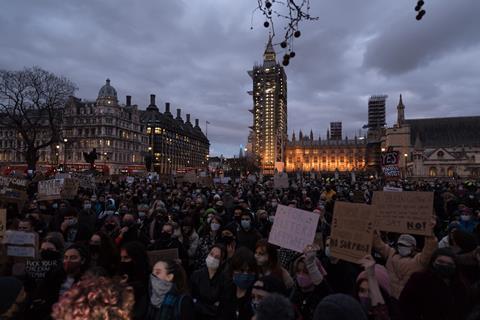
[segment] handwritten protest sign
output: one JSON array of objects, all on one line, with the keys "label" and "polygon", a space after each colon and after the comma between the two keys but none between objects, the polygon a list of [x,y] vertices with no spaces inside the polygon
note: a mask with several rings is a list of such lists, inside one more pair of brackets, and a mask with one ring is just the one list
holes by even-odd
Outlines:
[{"label": "handwritten protest sign", "polygon": [[57,269],[60,265],[58,260],[32,260],[30,259],[26,261],[25,268],[25,272],[28,277],[37,281],[44,280],[49,271]]},{"label": "handwritten protest sign", "polygon": [[50,200],[61,199],[61,193],[63,185],[64,180],[62,179],[53,179],[51,180],[47,180],[39,181],[38,184],[38,194],[37,199],[40,200]]},{"label": "handwritten protest sign", "polygon": [[3,242],[7,248],[7,255],[15,257],[30,257],[35,258],[38,250],[38,234],[35,233],[7,230],[4,237]]},{"label": "handwritten protest sign", "polygon": [[25,190],[28,184],[28,180],[19,178],[10,177],[0,176],[0,188],[6,187],[9,188],[13,188]]},{"label": "handwritten protest sign", "polygon": [[0,209],[0,243],[3,243],[4,238],[6,230],[7,220],[6,209]]},{"label": "handwritten protest sign", "polygon": [[75,177],[79,182],[79,186],[84,189],[91,190],[95,190],[95,179],[93,176],[89,175],[76,175]]},{"label": "handwritten protest sign", "polygon": [[383,186],[383,191],[388,192],[402,192],[403,190],[402,188],[389,186],[385,186],[384,188]]},{"label": "handwritten protest sign", "polygon": [[278,246],[299,252],[303,252],[306,246],[313,243],[319,218],[319,215],[314,213],[282,205],[278,205],[274,221],[269,238],[269,242]]},{"label": "handwritten protest sign", "polygon": [[153,266],[156,262],[161,261],[175,260],[179,259],[178,249],[176,248],[172,248],[174,249],[155,250],[151,251],[147,251],[147,254],[149,258],[150,265],[153,267]]},{"label": "handwritten protest sign", "polygon": [[285,173],[283,172],[279,172],[274,175],[274,187],[275,189],[279,189],[288,188],[289,186],[288,175]]},{"label": "handwritten protest sign", "polygon": [[373,221],[375,214],[375,207],[364,204],[342,202],[336,201],[334,209],[334,213],[332,221],[332,230],[330,240],[330,247],[332,256],[347,261],[355,263],[366,255],[371,253],[374,226]]},{"label": "handwritten protest sign", "polygon": [[374,192],[372,204],[377,207],[376,216],[376,229],[384,231],[422,235],[431,235],[432,231],[429,225],[433,212],[433,192],[377,192]]},{"label": "handwritten protest sign", "polygon": [[73,178],[65,178],[64,181],[61,193],[62,198],[65,199],[74,199],[76,196],[78,192],[79,185],[79,181],[77,179]]}]

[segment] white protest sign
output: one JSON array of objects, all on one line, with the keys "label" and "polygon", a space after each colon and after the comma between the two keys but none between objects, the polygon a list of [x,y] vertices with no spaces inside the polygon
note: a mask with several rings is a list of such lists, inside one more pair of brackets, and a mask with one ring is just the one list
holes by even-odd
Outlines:
[{"label": "white protest sign", "polygon": [[35,256],[35,248],[33,247],[17,246],[13,246],[9,245],[8,247],[7,245],[7,256],[18,257],[30,257],[34,258]]},{"label": "white protest sign", "polygon": [[279,189],[288,188],[289,186],[288,176],[287,174],[283,172],[279,172],[274,175],[274,187],[275,189]]},{"label": "white protest sign", "polygon": [[299,252],[303,252],[306,246],[310,245],[314,242],[319,216],[318,214],[282,205],[278,205],[274,221],[269,238],[269,242],[278,246]]},{"label": "white protest sign", "polygon": [[6,230],[3,242],[6,243],[16,245],[35,245],[35,234],[30,232],[26,232],[10,230]]},{"label": "white protest sign", "polygon": [[383,191],[388,192],[402,192],[403,190],[402,188],[387,186],[386,185],[383,189]]},{"label": "white protest sign", "polygon": [[131,176],[127,176],[129,177],[126,177],[126,183],[130,185],[134,183],[135,179],[135,178]]},{"label": "white protest sign", "polygon": [[47,180],[39,181],[38,184],[38,194],[37,199],[40,200],[53,200],[62,198],[61,193],[63,185],[64,180],[62,179],[53,179],[51,180]]}]

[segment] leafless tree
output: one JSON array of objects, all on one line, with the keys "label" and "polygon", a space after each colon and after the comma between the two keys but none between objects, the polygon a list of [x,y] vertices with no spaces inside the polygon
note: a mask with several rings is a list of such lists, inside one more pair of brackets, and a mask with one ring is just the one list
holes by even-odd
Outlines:
[{"label": "leafless tree", "polygon": [[317,20],[320,18],[310,15],[310,0],[257,0],[257,6],[254,10],[254,13],[260,11],[264,17],[265,20],[263,26],[269,29],[272,39],[276,37],[275,20],[279,21],[282,20],[286,21],[286,24],[283,35],[278,43],[286,52],[283,58],[283,65],[288,66],[290,58],[295,57],[295,53],[293,50],[293,40],[301,36],[300,26],[299,25],[301,21],[312,21]]},{"label": "leafless tree", "polygon": [[15,132],[16,137],[21,143],[14,145],[15,151],[22,153],[29,169],[34,170],[39,159],[39,151],[44,148],[60,141],[61,118],[66,101],[74,92],[76,88],[74,84],[65,77],[61,77],[37,67],[33,67],[17,71],[0,70],[0,125]]}]

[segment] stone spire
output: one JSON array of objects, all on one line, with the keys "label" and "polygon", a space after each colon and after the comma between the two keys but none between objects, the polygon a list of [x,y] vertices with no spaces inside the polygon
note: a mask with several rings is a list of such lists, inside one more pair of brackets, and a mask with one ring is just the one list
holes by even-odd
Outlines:
[{"label": "stone spire", "polygon": [[327,140],[330,140],[330,131],[331,130],[327,129]]},{"label": "stone spire", "polygon": [[310,140],[313,141],[314,140],[313,133],[312,129],[311,128],[310,135]]},{"label": "stone spire", "polygon": [[295,131],[293,131],[292,136],[292,142],[295,142],[296,140]]},{"label": "stone spire", "polygon": [[400,94],[399,102],[397,106],[397,126],[400,127],[405,123],[405,107],[402,100],[402,95]]},{"label": "stone spire", "polygon": [[303,139],[303,134],[301,130],[300,129],[299,136],[299,140],[302,141]]}]

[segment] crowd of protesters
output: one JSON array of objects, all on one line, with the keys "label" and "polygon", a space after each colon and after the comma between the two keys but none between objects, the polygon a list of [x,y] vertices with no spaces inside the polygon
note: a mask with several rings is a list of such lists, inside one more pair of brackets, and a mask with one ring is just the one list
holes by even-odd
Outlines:
[{"label": "crowd of protesters", "polygon": [[[244,179],[206,187],[190,183],[179,184],[137,177],[133,183],[108,181],[96,185],[94,190],[80,189],[74,200],[36,201],[35,184],[30,185],[28,201],[19,213],[17,205],[7,204],[7,229],[37,233],[40,240],[37,262],[43,266],[42,272],[29,266],[36,264],[23,261],[24,269],[2,251],[0,286],[0,319],[146,319],[150,320],[179,319],[271,320],[386,319],[430,319],[441,320],[480,319],[480,182],[463,180],[401,181],[390,184],[405,191],[430,191],[434,193],[435,216],[431,222],[434,232],[430,237],[375,232],[372,253],[354,264],[331,256],[329,235],[335,201],[370,203],[375,190],[382,190],[384,184],[381,180],[369,178],[312,178],[308,176],[290,178],[290,188],[275,189],[272,180],[265,177],[256,180]],[[320,216],[315,241],[300,253],[269,244],[268,239],[278,204],[310,211]],[[151,266],[148,256],[149,250],[178,249],[178,259],[157,261]]]}]

